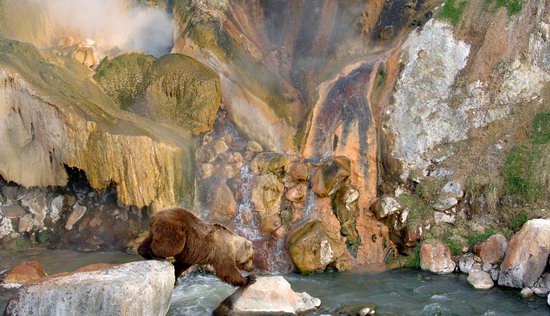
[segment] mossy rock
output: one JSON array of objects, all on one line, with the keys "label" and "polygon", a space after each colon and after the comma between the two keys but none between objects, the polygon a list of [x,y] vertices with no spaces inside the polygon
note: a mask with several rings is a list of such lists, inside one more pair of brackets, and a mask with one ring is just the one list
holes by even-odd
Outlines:
[{"label": "mossy rock", "polygon": [[171,124],[187,129],[197,134],[211,130],[221,102],[221,87],[218,75],[208,67],[192,58],[181,54],[171,54],[156,60],[153,56],[137,53],[130,53],[110,59],[106,59],[100,64],[94,77],[105,91],[109,95],[124,109],[159,122]]},{"label": "mossy rock", "polygon": [[175,124],[189,129],[195,134],[211,130],[221,102],[221,85],[218,75],[212,70],[203,64],[190,57],[179,54],[172,54],[160,58],[154,65],[151,81],[146,93],[148,100],[154,100],[151,110],[155,116],[163,121]]},{"label": "mossy rock", "polygon": [[154,56],[138,53],[131,53],[118,56],[111,59],[105,58],[97,68],[94,78],[100,85],[108,95],[118,102],[123,109],[129,106],[136,98],[144,93],[149,84],[150,76],[152,67],[156,60]]}]

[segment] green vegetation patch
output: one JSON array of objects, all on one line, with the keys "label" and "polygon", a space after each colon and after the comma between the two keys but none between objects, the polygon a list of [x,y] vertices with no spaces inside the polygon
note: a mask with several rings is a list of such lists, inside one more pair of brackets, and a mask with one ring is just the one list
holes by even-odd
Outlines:
[{"label": "green vegetation patch", "polygon": [[532,140],[534,144],[545,144],[550,142],[550,112],[541,112],[536,115],[533,122],[533,126],[534,130],[532,136]]},{"label": "green vegetation patch", "polygon": [[488,6],[492,5],[494,1],[494,9],[497,10],[502,7],[506,7],[509,15],[513,15],[519,13],[523,8],[523,0],[495,0],[497,1],[491,0],[485,0],[485,5]]},{"label": "green vegetation patch", "polygon": [[490,228],[486,228],[483,232],[478,232],[472,231],[468,233],[464,236],[467,241],[469,246],[472,247],[477,244],[486,240],[490,237],[496,234],[496,231]]},{"label": "green vegetation patch", "polygon": [[469,2],[465,0],[457,2],[456,0],[445,0],[444,4],[439,13],[439,17],[450,22],[455,25],[459,22],[462,15],[468,3]]},{"label": "green vegetation patch", "polygon": [[420,248],[421,246],[419,242],[418,244],[413,247],[407,255],[405,261],[403,265],[403,267],[416,269],[420,268]]},{"label": "green vegetation patch", "polygon": [[508,226],[514,233],[520,230],[523,226],[529,219],[529,217],[527,213],[523,211],[521,211],[514,216],[508,225]]}]

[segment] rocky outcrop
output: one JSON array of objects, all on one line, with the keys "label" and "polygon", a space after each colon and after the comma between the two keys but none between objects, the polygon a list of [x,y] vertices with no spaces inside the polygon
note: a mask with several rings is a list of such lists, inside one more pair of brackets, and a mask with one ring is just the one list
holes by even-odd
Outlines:
[{"label": "rocky outcrop", "polygon": [[8,303],[4,315],[73,315],[80,314],[84,311],[91,315],[165,315],[169,309],[171,295],[175,279],[173,266],[170,262],[151,260],[124,264],[104,269],[99,268],[92,271],[55,275],[43,279],[38,282],[23,286]]},{"label": "rocky outcrop", "polygon": [[192,179],[193,171],[182,167],[185,161],[191,161],[193,145],[188,135],[150,122],[129,113],[118,110],[102,91],[86,78],[84,74],[70,72],[45,60],[36,49],[28,44],[3,39],[0,43],[1,56],[0,63],[0,110],[3,129],[0,133],[0,143],[4,149],[0,154],[0,173],[5,179],[26,186],[65,186],[68,178],[65,166],[75,167],[85,171],[92,187],[99,190],[115,183],[119,200],[124,204],[142,207],[152,205],[161,207],[192,200]]},{"label": "rocky outcrop", "polygon": [[345,271],[351,269],[351,262],[346,256],[346,252],[345,245],[327,223],[318,220],[314,220],[306,224],[300,228],[291,235],[288,243],[290,256],[298,270],[302,273],[308,273],[325,270],[328,267],[332,267],[340,271]]},{"label": "rocky outcrop", "polygon": [[222,302],[218,308],[214,311],[214,315],[280,315],[299,315],[316,309],[321,305],[321,301],[317,298],[311,297],[307,292],[298,293],[293,291],[289,283],[281,276],[273,276],[271,277],[259,277],[254,284],[246,287],[242,287]]},{"label": "rocky outcrop", "polygon": [[451,252],[449,246],[445,244],[438,240],[427,240],[422,243],[420,250],[420,265],[421,269],[426,270],[438,274],[445,274],[452,273],[454,270],[456,265],[455,264],[451,257]]},{"label": "rocky outcrop", "polygon": [[550,220],[540,219],[535,219],[527,222],[518,233],[515,234],[510,241],[507,252],[501,267],[501,272],[498,281],[498,285],[519,288],[528,287],[532,287],[543,274],[548,263],[548,259],[550,255]]}]

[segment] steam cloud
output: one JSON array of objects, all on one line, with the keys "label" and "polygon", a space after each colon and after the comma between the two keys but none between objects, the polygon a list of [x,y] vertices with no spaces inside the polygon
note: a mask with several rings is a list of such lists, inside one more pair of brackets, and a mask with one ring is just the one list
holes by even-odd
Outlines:
[{"label": "steam cloud", "polygon": [[138,50],[158,57],[169,53],[173,43],[173,36],[174,26],[170,15],[161,9],[136,5],[129,0],[35,0],[46,6],[47,11],[67,34],[72,36],[77,35],[86,38],[94,39],[101,50],[116,48],[123,50]]}]

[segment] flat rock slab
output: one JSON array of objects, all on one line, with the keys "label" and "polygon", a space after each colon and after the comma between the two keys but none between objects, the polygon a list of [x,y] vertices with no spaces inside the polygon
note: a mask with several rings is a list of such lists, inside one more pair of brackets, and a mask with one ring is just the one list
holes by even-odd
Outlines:
[{"label": "flat rock slab", "polygon": [[152,260],[128,263],[94,271],[73,273],[43,278],[39,282],[26,285],[20,288],[16,295],[9,301],[4,316],[15,315],[55,316],[94,315],[126,315],[130,316],[145,315],[165,315],[169,309],[171,296],[175,281],[173,265],[168,262]]},{"label": "flat rock slab", "polygon": [[259,277],[255,283],[249,286],[240,288],[220,304],[220,306],[214,311],[214,315],[295,315],[316,309],[321,305],[321,301],[317,298],[312,297],[306,293],[297,293],[292,290],[290,285],[282,276],[273,276],[269,277]]}]

